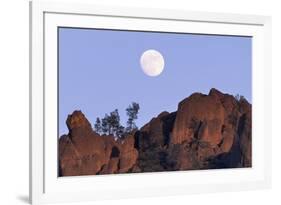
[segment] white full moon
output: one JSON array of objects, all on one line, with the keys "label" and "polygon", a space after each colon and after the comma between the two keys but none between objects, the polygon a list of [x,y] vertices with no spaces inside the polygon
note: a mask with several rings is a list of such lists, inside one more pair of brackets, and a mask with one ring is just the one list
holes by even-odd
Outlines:
[{"label": "white full moon", "polygon": [[164,59],[161,53],[156,50],[150,49],[148,50],[146,50],[142,55],[140,59],[140,63],[143,71],[146,75],[153,77],[157,76],[161,74],[164,68],[164,63],[165,65]]}]

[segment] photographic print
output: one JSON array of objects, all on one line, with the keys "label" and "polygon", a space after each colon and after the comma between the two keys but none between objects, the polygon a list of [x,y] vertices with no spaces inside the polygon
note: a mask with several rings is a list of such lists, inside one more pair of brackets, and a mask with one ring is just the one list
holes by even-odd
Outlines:
[{"label": "photographic print", "polygon": [[58,166],[58,176],[104,175],[109,174],[181,171],[236,168],[246,168],[252,166],[252,37],[246,36],[236,36],[142,31],[58,27]]}]

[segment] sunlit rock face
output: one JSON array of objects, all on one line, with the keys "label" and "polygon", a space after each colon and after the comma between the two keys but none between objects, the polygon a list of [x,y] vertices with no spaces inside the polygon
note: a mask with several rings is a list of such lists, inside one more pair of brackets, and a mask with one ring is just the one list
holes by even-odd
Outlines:
[{"label": "sunlit rock face", "polygon": [[173,131],[171,142],[175,144],[180,144],[185,141],[190,142],[195,138],[205,142],[209,143],[214,146],[219,143],[222,139],[221,129],[224,124],[225,114],[225,110],[220,100],[215,97],[210,95],[206,95],[195,93],[181,102],[179,104],[176,118]]},{"label": "sunlit rock face", "polygon": [[100,135],[94,132],[89,122],[81,111],[75,111],[67,117],[68,134],[64,135],[59,138],[59,176],[70,176],[146,172],[187,170],[208,169],[251,167],[252,163],[252,120],[251,105],[245,98],[236,99],[231,95],[223,93],[215,89],[211,89],[208,95],[199,93],[195,93],[180,102],[176,112],[169,113],[165,111],[161,113],[137,131],[117,140],[111,135]]},{"label": "sunlit rock face", "polygon": [[138,154],[137,150],[134,147],[134,136],[127,136],[121,143],[120,139],[116,141],[113,136],[101,136],[93,131],[90,124],[81,111],[74,111],[73,114],[69,115],[67,119],[67,123],[69,130],[69,135],[63,135],[59,140],[59,153],[60,175],[64,176],[83,175],[108,174],[128,172],[136,162]]}]

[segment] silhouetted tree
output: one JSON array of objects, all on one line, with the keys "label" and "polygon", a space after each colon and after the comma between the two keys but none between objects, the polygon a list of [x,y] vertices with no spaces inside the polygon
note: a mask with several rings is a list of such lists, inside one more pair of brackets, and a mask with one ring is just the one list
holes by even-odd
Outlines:
[{"label": "silhouetted tree", "polygon": [[245,100],[245,97],[242,95],[236,94],[235,97],[236,100],[239,101]]},{"label": "silhouetted tree", "polygon": [[104,118],[101,119],[97,118],[96,121],[94,128],[95,126],[95,131],[100,134],[114,135],[116,137],[122,137],[126,135],[126,133],[128,133],[132,131],[137,128],[135,121],[137,117],[140,107],[138,103],[133,102],[126,110],[126,113],[128,117],[127,123],[127,127],[122,126],[120,122],[120,116],[118,110],[119,109],[116,109],[109,114],[105,114]]},{"label": "silhouetted tree", "polygon": [[96,120],[94,127],[96,132],[99,134],[101,134],[102,130],[101,121],[99,117],[97,117]]},{"label": "silhouetted tree", "polygon": [[119,113],[117,109],[113,110],[115,111],[110,112],[110,114],[105,114],[105,116],[102,120],[101,127],[103,133],[106,134],[111,134],[117,136],[119,135],[116,133],[120,133],[121,130],[120,119]]},{"label": "silhouetted tree", "polygon": [[125,127],[121,125],[120,125],[117,130],[116,132],[116,136],[120,137],[124,137],[123,136],[125,133]]},{"label": "silhouetted tree", "polygon": [[106,113],[104,118],[102,118],[102,124],[101,122],[102,130],[103,134],[108,134],[110,132],[109,121],[109,117]]},{"label": "silhouetted tree", "polygon": [[116,136],[119,136],[117,135],[120,125],[120,118],[119,114],[118,109],[115,109],[114,111],[110,113],[109,118],[110,130],[111,128],[110,133]]},{"label": "silhouetted tree", "polygon": [[138,103],[134,102],[126,109],[126,113],[128,117],[127,124],[127,126],[126,131],[129,132],[134,131],[132,130],[137,129],[137,127],[135,123],[135,120],[139,117],[137,117],[140,107]]}]

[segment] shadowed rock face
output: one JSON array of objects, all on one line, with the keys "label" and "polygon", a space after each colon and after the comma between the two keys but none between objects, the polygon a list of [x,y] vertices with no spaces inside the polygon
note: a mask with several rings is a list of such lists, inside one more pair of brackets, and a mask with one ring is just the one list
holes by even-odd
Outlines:
[{"label": "shadowed rock face", "polygon": [[172,113],[162,112],[139,130],[130,134],[122,139],[115,140],[113,136],[99,135],[93,131],[91,125],[81,111],[75,111],[68,117],[66,122],[70,133],[59,138],[59,176],[65,176],[88,175],[124,173],[186,170],[247,167],[251,167],[252,158],[251,127],[252,118],[251,115],[251,105],[244,98],[237,100],[232,95],[224,94],[215,89],[211,89],[208,95],[197,93],[193,94],[179,103],[177,111]]}]

